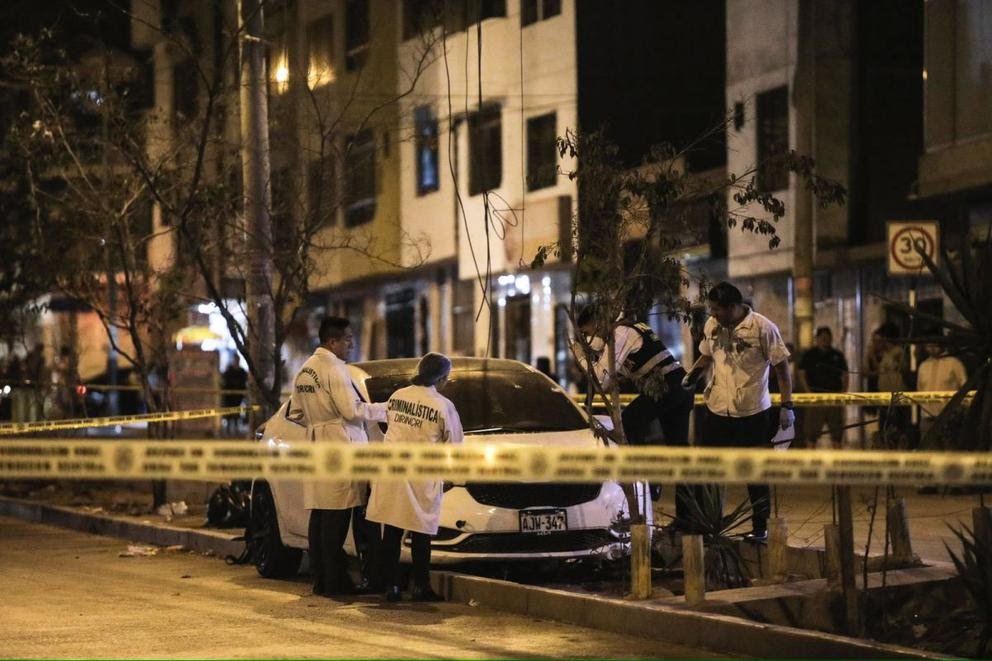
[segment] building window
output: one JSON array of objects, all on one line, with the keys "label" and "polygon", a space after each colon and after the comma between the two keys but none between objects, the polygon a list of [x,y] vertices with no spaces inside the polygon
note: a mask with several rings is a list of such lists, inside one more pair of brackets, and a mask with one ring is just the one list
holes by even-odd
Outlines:
[{"label": "building window", "polygon": [[403,39],[407,40],[428,33],[441,23],[441,4],[436,0],[403,0]]},{"label": "building window", "polygon": [[521,26],[526,26],[551,17],[561,14],[561,0],[521,0]]},{"label": "building window", "polygon": [[444,5],[444,19],[445,27],[448,32],[457,32],[488,18],[506,17],[506,0],[448,0]]},{"label": "building window", "polygon": [[469,194],[474,195],[500,187],[502,176],[501,113],[500,105],[487,105],[468,116],[470,161]]},{"label": "building window", "polygon": [[307,76],[308,85],[311,89],[334,82],[335,78],[334,59],[334,24],[332,15],[327,15],[311,22],[307,27],[308,69]]},{"label": "building window", "polygon": [[783,157],[789,146],[789,122],[788,89],[786,85],[757,95],[757,184],[762,191],[771,192],[787,189],[789,185],[789,173]]},{"label": "building window", "polygon": [[349,147],[345,157],[346,198],[345,223],[349,228],[371,221],[375,214],[376,204],[376,172],[374,132],[370,129],[366,129],[349,138]]},{"label": "building window", "polygon": [[431,108],[426,105],[415,109],[414,114],[415,134],[417,195],[423,195],[439,190],[438,153],[438,122]]},{"label": "building window", "polygon": [[188,121],[196,115],[198,110],[198,91],[199,73],[195,59],[188,59],[173,67],[174,82],[173,87],[173,111],[178,121]]},{"label": "building window", "polygon": [[346,70],[354,71],[362,67],[367,59],[370,40],[370,11],[369,0],[347,0],[346,11],[345,35],[346,59]]},{"label": "building window", "polygon": [[527,119],[527,190],[532,191],[548,187],[554,186],[556,182],[556,113],[551,113]]},{"label": "building window", "polygon": [[308,184],[310,223],[313,227],[332,226],[336,224],[337,214],[337,182],[334,155],[328,155],[310,162],[308,170]]}]

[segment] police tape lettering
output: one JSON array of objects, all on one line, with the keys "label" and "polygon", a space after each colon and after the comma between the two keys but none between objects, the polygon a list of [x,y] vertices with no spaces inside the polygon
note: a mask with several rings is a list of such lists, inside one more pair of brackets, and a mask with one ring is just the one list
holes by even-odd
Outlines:
[{"label": "police tape lettering", "polygon": [[759,482],[780,483],[891,484],[988,484],[992,479],[992,453],[913,453],[880,451],[766,450],[723,448],[613,447],[579,451],[560,447],[508,447],[495,444],[474,444],[470,447],[407,445],[359,445],[324,443],[295,446],[237,441],[164,441],[32,439],[28,440],[0,440],[0,479],[87,478],[142,479],[176,477],[208,481],[239,479],[435,479],[456,482],[599,482],[603,480],[729,483]]}]

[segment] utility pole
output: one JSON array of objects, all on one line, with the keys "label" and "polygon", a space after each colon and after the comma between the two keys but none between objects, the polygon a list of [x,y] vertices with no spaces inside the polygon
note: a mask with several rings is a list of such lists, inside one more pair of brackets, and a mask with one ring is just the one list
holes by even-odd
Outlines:
[{"label": "utility pole", "polygon": [[[799,178],[795,177],[796,181],[794,219],[794,336],[800,349],[810,348],[813,342],[814,311],[813,273],[816,237],[813,194]],[[811,0],[800,0],[798,7],[797,60],[792,89],[792,100],[795,111],[797,151],[806,156],[815,157],[815,94],[816,86],[815,63],[816,56],[815,35],[815,2]]]},{"label": "utility pole", "polygon": [[239,0],[239,24],[241,36],[240,61],[240,106],[244,217],[248,238],[248,273],[245,284],[248,328],[248,347],[253,366],[251,389],[251,402],[263,405],[261,419],[267,417],[264,392],[274,387],[274,364],[275,324],[273,303],[271,298],[273,247],[270,212],[271,204],[266,64],[261,0]]}]

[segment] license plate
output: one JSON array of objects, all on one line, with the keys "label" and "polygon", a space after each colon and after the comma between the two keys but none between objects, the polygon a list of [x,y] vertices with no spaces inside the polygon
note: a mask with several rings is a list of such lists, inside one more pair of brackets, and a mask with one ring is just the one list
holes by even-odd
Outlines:
[{"label": "license plate", "polygon": [[548,534],[554,532],[563,531],[567,531],[567,524],[566,511],[562,509],[555,510],[523,511],[519,512],[520,522],[520,532],[525,533]]}]

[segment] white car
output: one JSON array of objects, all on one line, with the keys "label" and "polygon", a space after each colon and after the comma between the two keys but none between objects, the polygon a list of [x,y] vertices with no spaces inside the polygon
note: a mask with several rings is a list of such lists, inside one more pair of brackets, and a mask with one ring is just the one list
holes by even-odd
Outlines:
[{"label": "white car", "polygon": [[[614,558],[625,553],[627,502],[618,483],[569,484],[512,482],[508,483],[445,483],[439,532],[432,542],[432,563],[443,564],[470,561],[508,561],[599,556]],[[553,380],[521,362],[499,359],[453,358],[451,375],[441,392],[455,404],[464,427],[466,444],[479,443],[563,445],[586,449],[604,443],[592,434],[587,416]],[[302,482],[290,480],[257,481],[253,482],[250,537],[256,568],[265,577],[295,575],[307,545],[308,511],[302,507]],[[367,401],[384,402],[395,390],[409,384],[418,364],[416,359],[390,359],[349,365],[354,380]],[[286,402],[259,431],[260,442],[281,443],[305,442],[305,428],[287,418]],[[384,425],[369,425],[370,442],[381,441]],[[403,560],[409,563],[409,539],[404,539]],[[354,539],[349,535],[345,550],[354,555]]]}]

